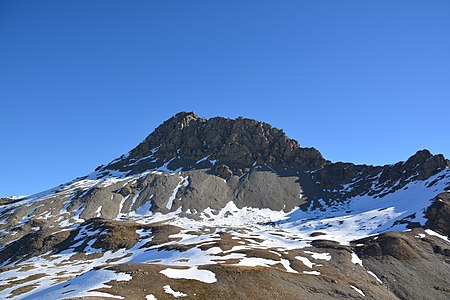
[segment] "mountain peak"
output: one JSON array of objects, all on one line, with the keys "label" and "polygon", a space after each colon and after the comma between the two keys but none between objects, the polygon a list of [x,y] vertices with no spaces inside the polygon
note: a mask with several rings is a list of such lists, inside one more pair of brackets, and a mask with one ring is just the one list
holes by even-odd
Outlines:
[{"label": "mountain peak", "polygon": [[168,119],[166,122],[173,123],[173,122],[182,123],[184,122],[189,123],[190,121],[194,121],[200,118],[199,117],[195,112],[183,112],[185,111],[177,113],[175,116],[174,116]]},{"label": "mountain peak", "polygon": [[291,139],[281,130],[266,123],[242,117],[234,119],[219,117],[208,119],[199,117],[193,112],[180,112],[164,122],[142,142],[130,152],[128,156],[115,161],[106,167],[107,169],[132,170],[126,166],[136,167],[133,163],[140,161],[139,172],[145,167],[159,167],[169,160],[179,161],[178,168],[183,161],[183,166],[191,167],[200,160],[206,159],[227,165],[234,169],[250,167],[255,164],[266,164],[273,167],[293,167],[311,169],[317,169],[328,163],[315,148],[302,148],[296,140]]},{"label": "mountain peak", "polygon": [[413,170],[419,174],[421,179],[425,179],[439,171],[445,169],[446,167],[450,167],[450,161],[443,156],[442,154],[438,154],[434,155],[427,149],[423,149],[418,151],[412,156],[404,163],[404,168],[408,169]]}]

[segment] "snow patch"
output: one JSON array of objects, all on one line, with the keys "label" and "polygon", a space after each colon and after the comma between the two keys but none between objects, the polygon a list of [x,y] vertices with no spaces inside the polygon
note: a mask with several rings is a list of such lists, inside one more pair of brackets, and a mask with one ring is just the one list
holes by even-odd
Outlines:
[{"label": "snow patch", "polygon": [[352,285],[349,286],[361,295],[361,296],[365,297],[365,294],[361,291],[363,290],[361,290],[356,287]]},{"label": "snow patch", "polygon": [[446,236],[440,234],[430,229],[426,229],[425,231],[428,235],[435,236],[439,238],[448,242],[450,242],[449,238]]},{"label": "snow patch", "polygon": [[96,217],[101,217],[101,214],[102,206],[99,206],[95,213],[96,213]]},{"label": "snow patch", "polygon": [[314,275],[318,276],[322,274],[318,271],[303,271],[304,274],[310,275]]},{"label": "snow patch", "polygon": [[199,270],[197,266],[186,269],[178,269],[168,268],[161,271],[159,272],[170,278],[175,279],[191,279],[200,281],[206,283],[213,283],[217,281],[214,273],[208,270]]},{"label": "snow patch", "polygon": [[243,266],[247,266],[254,267],[259,266],[268,267],[275,264],[280,263],[277,261],[273,261],[275,260],[261,258],[255,257],[245,257],[236,265]]},{"label": "snow patch", "polygon": [[290,261],[286,259],[281,259],[280,262],[285,268],[287,272],[292,273],[299,273],[293,269],[292,268],[290,264]]},{"label": "snow patch", "polygon": [[177,194],[179,190],[182,186],[187,187],[189,184],[189,176],[184,177],[180,176],[180,181],[173,191],[172,195],[170,197],[166,206],[167,209],[171,210],[174,201]]},{"label": "snow patch", "polygon": [[136,215],[145,216],[151,215],[152,202],[151,199],[155,196],[152,194],[141,207],[138,208],[134,214]]},{"label": "snow patch", "polygon": [[377,281],[377,282],[382,283],[383,283],[378,277],[377,275],[370,271],[366,271],[369,272],[367,273],[374,277]]},{"label": "snow patch", "polygon": [[355,252],[352,252],[351,255],[351,261],[353,264],[357,264],[361,266],[363,266],[362,261],[357,255]]},{"label": "snow patch", "polygon": [[308,254],[309,254],[315,259],[320,260],[324,260],[328,261],[331,260],[331,256],[330,253],[318,253],[310,251],[303,251]]},{"label": "snow patch", "polygon": [[163,287],[164,291],[169,294],[170,294],[176,298],[182,297],[186,297],[188,295],[182,292],[176,291],[175,291],[169,286],[171,285],[166,285],[164,286]]},{"label": "snow patch", "polygon": [[312,268],[314,265],[314,263],[313,263],[307,258],[299,256],[296,256],[295,258],[301,261],[302,261],[303,264],[309,268]]}]

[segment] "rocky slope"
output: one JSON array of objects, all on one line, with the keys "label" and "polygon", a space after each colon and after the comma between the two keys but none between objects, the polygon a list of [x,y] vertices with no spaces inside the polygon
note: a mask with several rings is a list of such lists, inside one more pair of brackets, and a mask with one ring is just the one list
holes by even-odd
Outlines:
[{"label": "rocky slope", "polygon": [[44,192],[21,198],[0,198],[0,298],[29,299],[103,299],[109,298],[142,299],[170,299],[177,297],[204,299],[344,299],[353,298],[384,299],[449,299],[450,285],[446,279],[450,274],[449,210],[450,162],[441,155],[434,155],[423,149],[405,161],[385,166],[372,166],[326,161],[317,149],[302,147],[279,130],[265,123],[243,118],[233,120],[217,117],[208,120],[184,111],[167,120],[133,150],[90,174]]}]

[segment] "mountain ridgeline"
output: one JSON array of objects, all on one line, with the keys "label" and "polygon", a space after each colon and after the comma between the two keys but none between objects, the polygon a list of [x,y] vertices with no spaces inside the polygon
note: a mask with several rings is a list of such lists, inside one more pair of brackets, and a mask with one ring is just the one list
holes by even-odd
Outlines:
[{"label": "mountain ridgeline", "polygon": [[[174,159],[169,166],[174,168],[181,167],[185,170],[209,165],[195,163],[205,158],[227,165],[236,173],[241,174],[245,168],[249,168],[255,165],[267,165],[273,167],[285,167],[303,169],[318,169],[328,163],[315,148],[302,148],[295,140],[288,138],[282,130],[273,127],[266,123],[240,117],[235,120],[219,117],[209,119],[201,118],[194,113],[181,112],[163,123],[141,143],[126,156],[108,165],[105,169],[117,169],[123,171],[139,171],[144,168],[160,166],[170,159]],[[134,167],[136,160],[140,162],[138,167]]]}]

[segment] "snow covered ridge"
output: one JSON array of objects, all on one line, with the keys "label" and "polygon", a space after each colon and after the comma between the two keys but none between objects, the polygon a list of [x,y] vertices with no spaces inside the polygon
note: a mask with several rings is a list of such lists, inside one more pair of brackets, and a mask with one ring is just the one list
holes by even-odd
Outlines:
[{"label": "snow covered ridge", "polygon": [[[277,130],[258,122],[245,119],[208,121],[189,114],[183,114],[164,125],[162,129],[174,128],[180,132],[163,132],[171,136],[153,134],[129,153],[90,174],[44,192],[24,197],[0,199],[0,298],[25,299],[70,299],[80,297],[96,297],[126,299],[194,298],[200,295],[209,299],[247,299],[249,294],[261,299],[294,299],[300,294],[309,299],[327,299],[328,295],[350,298],[394,299],[401,298],[413,299],[419,295],[435,298],[447,298],[449,269],[445,258],[450,255],[449,232],[450,170],[444,158],[421,150],[405,162],[380,167],[324,162],[311,150],[312,162],[307,160],[306,150]],[[218,141],[237,139],[249,144],[254,135],[261,144],[268,143],[270,149],[253,149],[249,157],[244,150],[238,158],[228,152],[235,144],[222,147],[209,134],[217,134],[215,125],[230,131],[219,135]],[[413,282],[418,288],[405,295],[394,284],[409,285]],[[203,145],[190,157],[186,157],[187,149],[195,148],[197,142]],[[276,160],[282,158],[298,162],[292,166]],[[248,128],[252,135],[235,137],[236,131],[245,133]],[[273,151],[273,159],[261,156]],[[408,264],[413,258],[415,266],[412,270]],[[195,143],[186,137],[199,137]]]}]

